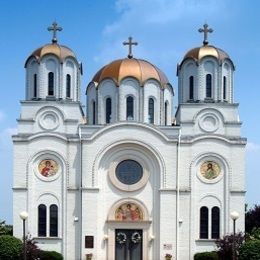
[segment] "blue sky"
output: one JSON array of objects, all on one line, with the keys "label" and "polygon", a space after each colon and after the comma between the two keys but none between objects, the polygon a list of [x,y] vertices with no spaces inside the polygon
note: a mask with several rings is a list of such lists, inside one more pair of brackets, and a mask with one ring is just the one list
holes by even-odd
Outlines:
[{"label": "blue sky", "polygon": [[[243,123],[242,135],[248,138],[248,144],[246,153],[247,163],[247,188],[246,201],[251,205],[260,202],[260,171],[258,165],[260,157],[260,120],[259,111],[260,83],[258,79],[260,72],[260,16],[258,10],[260,10],[260,1],[234,0],[105,0],[77,0],[73,1],[57,0],[45,0],[41,1],[29,0],[24,1],[16,0],[1,0],[0,5],[0,13],[1,35],[0,42],[1,58],[0,69],[1,73],[0,84],[2,91],[0,107],[0,163],[3,167],[0,176],[0,219],[5,219],[8,223],[12,223],[12,148],[11,135],[16,132],[17,125],[16,120],[19,116],[20,110],[19,100],[23,100],[25,93],[25,77],[24,62],[33,50],[51,41],[51,36],[46,28],[55,20],[63,27],[63,31],[57,35],[60,43],[73,49],[79,61],[83,62],[84,72],[81,85],[82,95],[82,103],[85,103],[85,88],[92,77],[101,66],[115,59],[125,57],[128,53],[122,43],[130,35],[140,43],[134,49],[134,56],[148,60],[155,64],[165,72],[173,86],[177,90],[176,66],[188,50],[201,45],[203,40],[202,34],[198,34],[198,30],[206,21],[214,31],[209,37],[209,43],[223,49],[229,54],[236,66],[235,79],[235,101],[240,103],[240,117]],[[175,106],[179,100],[174,98]]]}]

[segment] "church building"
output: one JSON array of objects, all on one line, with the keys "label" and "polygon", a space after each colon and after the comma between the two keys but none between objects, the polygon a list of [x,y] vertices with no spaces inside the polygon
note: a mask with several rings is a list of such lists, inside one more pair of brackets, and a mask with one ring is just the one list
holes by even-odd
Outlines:
[{"label": "church building", "polygon": [[238,112],[238,104],[234,100],[234,63],[225,51],[208,43],[208,33],[214,31],[206,24],[198,31],[204,34],[203,44],[188,51],[177,66],[178,90],[178,104],[173,103],[174,89],[164,72],[148,61],[134,57],[132,47],[137,44],[131,37],[124,43],[129,49],[128,56],[112,61],[101,68],[92,78],[86,88],[86,110],[81,103],[81,81],[82,67],[73,51],[69,48],[58,43],[56,34],[63,29],[54,23],[47,29],[53,33],[52,42],[35,50],[25,61],[25,98],[21,103],[21,112],[18,122],[18,133],[13,137],[14,149],[13,214],[14,236],[23,238],[23,225],[19,215],[23,211],[27,211],[26,230],[42,249],[60,252],[66,260],[168,260],[191,260],[196,252],[215,250],[215,240],[233,231],[233,223],[229,213],[236,211],[240,216],[236,222],[237,231],[244,231],[245,185],[245,151],[246,139],[240,136],[241,123]]}]

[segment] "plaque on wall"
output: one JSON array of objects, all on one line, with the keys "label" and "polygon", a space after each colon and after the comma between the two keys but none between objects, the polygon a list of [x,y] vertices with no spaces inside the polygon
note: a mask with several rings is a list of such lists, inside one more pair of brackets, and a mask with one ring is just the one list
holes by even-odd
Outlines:
[{"label": "plaque on wall", "polygon": [[94,236],[85,236],[85,248],[94,248]]}]

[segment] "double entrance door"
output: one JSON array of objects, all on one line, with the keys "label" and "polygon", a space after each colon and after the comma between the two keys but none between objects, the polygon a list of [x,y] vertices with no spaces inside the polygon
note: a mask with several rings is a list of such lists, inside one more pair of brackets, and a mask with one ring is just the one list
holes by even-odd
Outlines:
[{"label": "double entrance door", "polygon": [[143,243],[143,231],[139,229],[116,229],[115,232],[115,244],[116,242],[115,251],[115,260],[141,260],[143,259],[142,255],[143,255],[142,249]]}]

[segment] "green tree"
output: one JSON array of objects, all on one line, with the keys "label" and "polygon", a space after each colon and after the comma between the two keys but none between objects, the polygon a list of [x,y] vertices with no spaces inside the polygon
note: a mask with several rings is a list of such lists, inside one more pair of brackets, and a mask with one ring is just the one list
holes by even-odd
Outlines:
[{"label": "green tree", "polygon": [[22,250],[22,241],[17,238],[14,237],[9,235],[4,235],[0,236],[0,259],[3,260],[16,260],[20,259],[20,255]]},{"label": "green tree", "polygon": [[3,235],[11,235],[12,237],[13,233],[13,226],[11,225],[7,225],[6,226],[5,221],[0,221],[0,236]]},{"label": "green tree", "polygon": [[260,228],[260,205],[253,205],[255,206],[248,210],[247,209],[245,216],[245,230],[248,234],[249,233],[254,229],[252,228]]},{"label": "green tree", "polygon": [[260,240],[258,240],[252,239],[247,241],[240,247],[239,252],[239,260],[259,260],[260,258]]}]

